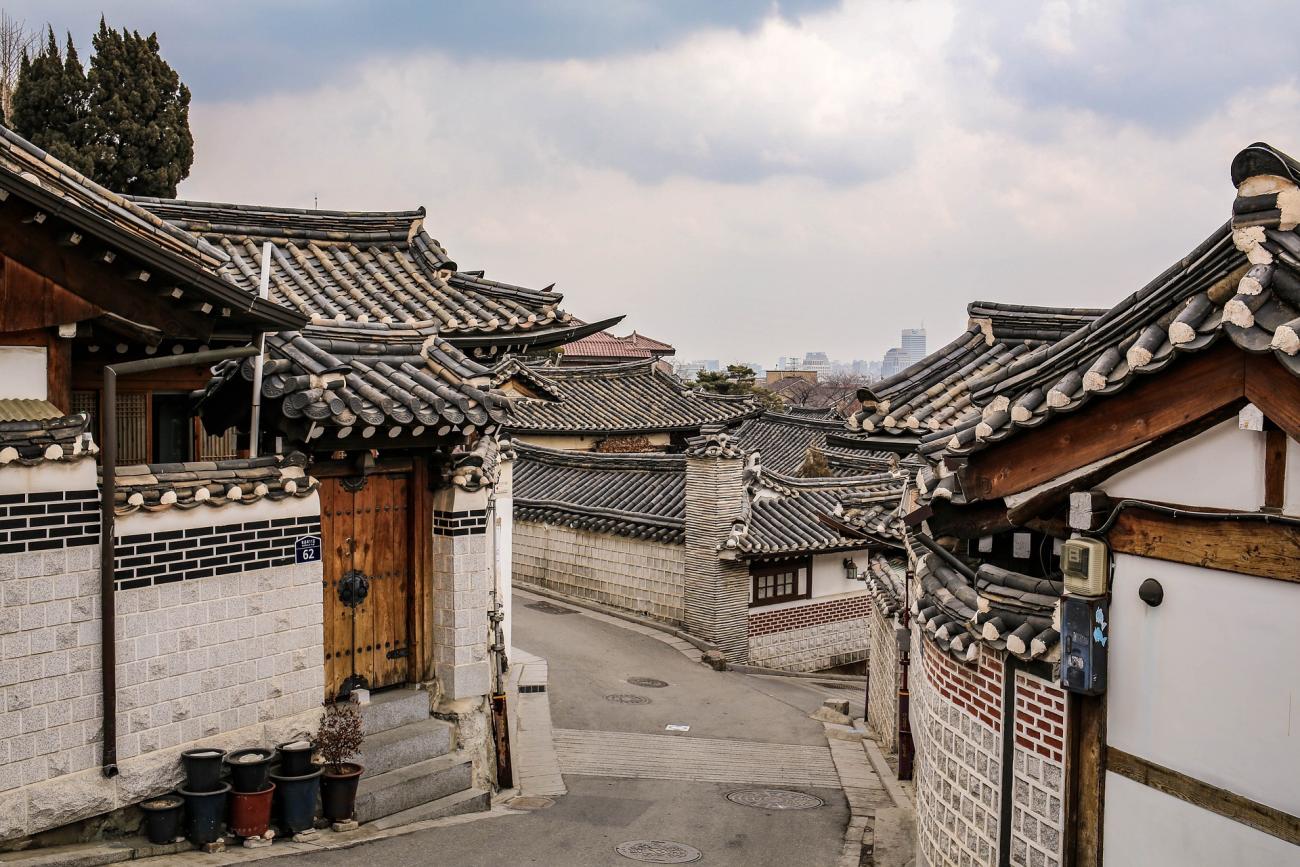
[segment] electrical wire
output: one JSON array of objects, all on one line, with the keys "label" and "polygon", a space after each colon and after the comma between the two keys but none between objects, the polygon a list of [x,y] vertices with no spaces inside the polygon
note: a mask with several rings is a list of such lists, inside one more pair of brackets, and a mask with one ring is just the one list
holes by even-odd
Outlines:
[{"label": "electrical wire", "polygon": [[1087,531],[1089,535],[1098,536],[1106,534],[1117,520],[1121,512],[1131,508],[1140,508],[1170,517],[1209,520],[1254,521],[1300,527],[1300,518],[1263,512],[1215,512],[1193,511],[1135,499],[1123,499],[1118,501],[1106,520],[1095,530]]}]

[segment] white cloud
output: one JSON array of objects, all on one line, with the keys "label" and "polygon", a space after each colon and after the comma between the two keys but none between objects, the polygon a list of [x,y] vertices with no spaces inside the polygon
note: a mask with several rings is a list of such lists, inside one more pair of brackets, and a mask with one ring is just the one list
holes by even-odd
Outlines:
[{"label": "white cloud", "polygon": [[941,3],[864,3],[793,22],[771,19],[752,33],[704,32],[662,51],[595,60],[462,62],[439,56],[397,59],[358,68],[348,84],[299,94],[193,107],[199,161],[182,195],[304,206],[374,208],[428,207],[427,225],[463,266],[532,286],[558,282],[569,310],[585,318],[628,312],[627,326],[675,343],[687,357],[749,358],[769,363],[777,356],[821,348],[839,358],[878,357],[897,340],[898,330],[924,320],[936,347],[964,325],[964,304],[975,297],[1028,303],[1107,305],[1139,287],[1226,219],[1232,194],[1226,168],[1236,149],[1261,137],[1300,150],[1300,94],[1290,84],[1233,97],[1175,138],[1074,108],[1028,108],[1000,93],[994,81],[1006,58],[954,36],[952,7]]}]

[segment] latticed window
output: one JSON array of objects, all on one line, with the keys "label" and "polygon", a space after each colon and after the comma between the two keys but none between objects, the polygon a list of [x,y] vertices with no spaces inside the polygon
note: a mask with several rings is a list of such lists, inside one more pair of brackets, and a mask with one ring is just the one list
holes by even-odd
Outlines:
[{"label": "latticed window", "polygon": [[755,564],[751,566],[752,589],[750,603],[751,607],[803,599],[811,597],[811,561],[807,559],[774,563]]},{"label": "latticed window", "polygon": [[[188,416],[188,395],[184,393],[143,391],[119,391],[117,399],[118,464],[123,465],[143,463],[232,458],[238,456],[237,431],[232,427],[220,436],[208,436],[197,419]],[[85,412],[90,418],[89,428],[98,442],[102,442],[102,431],[100,427],[100,393],[96,390],[73,390],[72,395],[72,413]]]}]

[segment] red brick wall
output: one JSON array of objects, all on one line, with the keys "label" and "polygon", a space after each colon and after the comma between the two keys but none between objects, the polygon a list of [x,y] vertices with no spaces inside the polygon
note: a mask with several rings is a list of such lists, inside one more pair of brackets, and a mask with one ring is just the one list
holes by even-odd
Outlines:
[{"label": "red brick wall", "polygon": [[866,617],[870,613],[871,603],[869,595],[864,594],[836,599],[821,603],[813,602],[808,604],[768,611],[754,610],[749,614],[749,633],[750,637],[804,628],[840,621]]},{"label": "red brick wall", "polygon": [[1059,763],[1063,763],[1065,696],[1063,688],[1039,679],[1018,674],[1016,681],[1015,736],[1017,745]]},{"label": "red brick wall", "polygon": [[1001,731],[1003,666],[1001,660],[988,653],[981,652],[977,664],[972,665],[959,663],[940,651],[927,639],[922,638],[926,676],[940,696],[990,727]]}]

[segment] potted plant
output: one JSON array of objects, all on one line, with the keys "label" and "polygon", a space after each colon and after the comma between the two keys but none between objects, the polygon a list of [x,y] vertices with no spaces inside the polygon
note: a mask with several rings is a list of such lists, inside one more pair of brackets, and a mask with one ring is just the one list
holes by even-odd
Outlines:
[{"label": "potted plant", "polygon": [[180,839],[181,812],[184,802],[180,796],[170,793],[141,802],[140,807],[145,814],[145,830],[147,839],[154,844],[168,844]]},{"label": "potted plant", "polygon": [[347,761],[358,755],[363,741],[362,718],[355,705],[349,702],[337,702],[325,706],[312,745],[324,761],[321,793],[322,811],[326,818],[334,822],[350,820],[354,814],[357,789],[360,777],[364,769],[361,765]]},{"label": "potted plant", "polygon": [[255,747],[237,750],[226,756],[225,761],[230,771],[230,781],[235,792],[240,793],[260,793],[266,788],[272,755],[272,750]]}]

